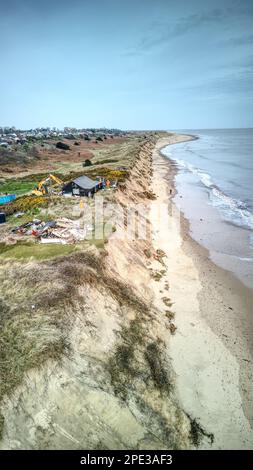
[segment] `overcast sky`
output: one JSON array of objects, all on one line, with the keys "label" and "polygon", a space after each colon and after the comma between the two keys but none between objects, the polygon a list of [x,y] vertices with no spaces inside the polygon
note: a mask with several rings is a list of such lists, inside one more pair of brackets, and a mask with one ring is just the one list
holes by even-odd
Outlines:
[{"label": "overcast sky", "polygon": [[12,125],[23,128],[43,126],[112,127],[127,129],[182,129],[232,127],[253,127],[253,0],[247,0],[79,0],[0,0],[0,125]]}]

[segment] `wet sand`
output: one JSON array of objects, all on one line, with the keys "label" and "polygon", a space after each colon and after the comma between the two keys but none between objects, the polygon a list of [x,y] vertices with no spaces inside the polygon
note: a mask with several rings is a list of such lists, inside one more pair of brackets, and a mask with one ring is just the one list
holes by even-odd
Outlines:
[{"label": "wet sand", "polygon": [[252,248],[250,247],[249,240],[251,232],[245,228],[240,229],[235,225],[223,219],[217,208],[210,203],[210,199],[208,191],[198,183],[198,177],[193,184],[193,175],[181,171],[177,174],[176,181],[176,188],[178,193],[174,200],[177,206],[184,215],[190,222],[190,233],[193,239],[203,246],[209,251],[209,255],[213,262],[222,268],[231,272],[247,286],[253,288],[253,269]]},{"label": "wet sand", "polygon": [[202,448],[227,449],[253,449],[253,443],[253,350],[253,317],[252,313],[253,297],[252,291],[246,287],[231,273],[215,265],[211,260],[208,251],[192,239],[189,233],[189,223],[177,210],[173,201],[176,191],[174,185],[175,165],[159,153],[161,149],[170,143],[176,143],[172,136],[158,142],[153,158],[153,184],[158,196],[158,203],[167,202],[170,222],[169,227],[164,227],[154,234],[154,243],[165,251],[167,256],[166,262],[167,268],[166,277],[170,287],[169,292],[175,314],[176,333],[169,342],[168,350],[177,378],[177,392],[180,404],[185,411],[199,422],[206,431],[215,435],[212,447],[208,438],[202,441]]}]

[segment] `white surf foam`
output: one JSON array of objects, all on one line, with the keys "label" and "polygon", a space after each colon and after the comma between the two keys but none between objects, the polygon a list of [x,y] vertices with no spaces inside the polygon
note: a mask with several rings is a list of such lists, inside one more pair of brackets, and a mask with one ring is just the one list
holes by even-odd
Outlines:
[{"label": "white surf foam", "polygon": [[227,195],[219,188],[215,184],[209,174],[196,167],[189,163],[183,160],[179,159],[175,159],[175,160],[179,167],[188,171],[197,176],[199,180],[209,191],[209,195],[211,203],[221,211],[225,219],[230,222],[241,227],[247,228],[253,231],[253,215],[247,208],[245,204],[241,201],[233,198]]}]

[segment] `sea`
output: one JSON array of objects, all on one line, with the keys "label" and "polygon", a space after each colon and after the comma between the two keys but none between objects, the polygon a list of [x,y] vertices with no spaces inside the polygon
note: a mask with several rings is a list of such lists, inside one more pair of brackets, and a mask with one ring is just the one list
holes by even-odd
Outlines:
[{"label": "sea", "polygon": [[175,180],[177,192],[175,199],[175,203],[189,221],[191,234],[193,238],[208,249],[212,260],[221,267],[233,272],[244,284],[253,289],[253,129],[210,129],[206,130],[177,130],[176,133],[197,136],[196,140],[189,141],[168,146],[163,149],[163,154],[171,159],[175,164],[178,170]]}]

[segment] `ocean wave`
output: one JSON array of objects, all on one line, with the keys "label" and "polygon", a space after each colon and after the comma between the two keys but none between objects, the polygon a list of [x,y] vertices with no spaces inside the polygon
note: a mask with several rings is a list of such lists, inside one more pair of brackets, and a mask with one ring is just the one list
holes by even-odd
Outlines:
[{"label": "ocean wave", "polygon": [[187,148],[184,150],[194,155],[195,156],[199,157],[198,158],[210,161],[212,159],[208,157],[203,155],[196,151],[195,151],[188,147],[189,148]]},{"label": "ocean wave", "polygon": [[185,160],[177,159],[176,160],[177,164],[182,168],[187,170],[197,176],[204,185],[205,186],[209,188],[213,187],[215,186],[213,181],[212,180],[211,176],[198,168],[189,163],[184,161]]},{"label": "ocean wave", "polygon": [[253,262],[253,258],[246,257],[234,256],[233,257],[233,258],[238,259],[241,261],[248,262],[252,263]]},{"label": "ocean wave", "polygon": [[225,194],[214,182],[209,174],[200,169],[195,167],[191,164],[180,159],[176,159],[178,166],[184,169],[189,171],[193,174],[197,176],[201,183],[209,190],[209,194],[210,200],[213,206],[217,207],[222,213],[225,219],[230,222],[234,224],[248,229],[253,230],[253,215],[248,209],[245,203],[239,200],[237,200]]},{"label": "ocean wave", "polygon": [[215,164],[221,165],[223,166],[225,165],[231,167],[239,168],[240,170],[244,170],[248,171],[253,172],[253,168],[249,166],[244,166],[240,163],[235,162],[231,161],[216,159],[212,154],[211,158],[204,155],[197,150],[193,150],[189,145],[184,147],[184,151],[190,153],[196,157],[202,160],[205,160],[215,162]]}]

